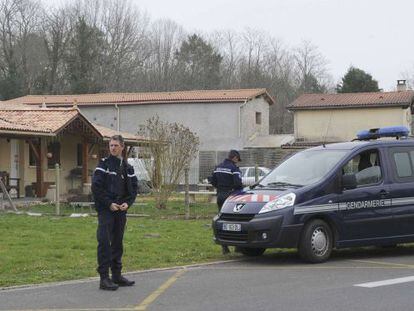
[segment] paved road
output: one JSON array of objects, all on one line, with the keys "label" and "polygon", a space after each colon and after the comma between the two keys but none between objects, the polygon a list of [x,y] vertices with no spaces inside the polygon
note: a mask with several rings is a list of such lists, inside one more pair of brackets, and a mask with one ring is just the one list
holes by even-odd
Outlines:
[{"label": "paved road", "polygon": [[122,288],[114,292],[98,291],[98,279],[92,279],[31,287],[0,290],[0,310],[171,310],[316,310],[326,311],[337,310],[362,310],[366,311],[393,310],[412,310],[414,298],[414,247],[401,247],[396,249],[348,251],[335,252],[333,258],[327,263],[315,265],[305,264],[293,253],[270,253],[259,258],[239,261],[223,262],[207,265],[183,267],[174,269],[135,273],[128,275],[137,282],[136,287]]}]

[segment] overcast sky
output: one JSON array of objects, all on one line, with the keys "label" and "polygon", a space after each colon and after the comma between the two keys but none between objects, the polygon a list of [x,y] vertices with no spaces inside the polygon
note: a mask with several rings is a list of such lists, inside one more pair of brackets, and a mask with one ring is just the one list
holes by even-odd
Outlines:
[{"label": "overcast sky", "polygon": [[304,40],[310,40],[328,60],[330,72],[336,84],[351,65],[364,70],[372,75],[379,83],[379,87],[387,91],[394,90],[397,79],[401,79],[404,72],[414,72],[414,47],[413,22],[414,0],[252,0],[207,0],[203,1],[191,0],[130,0],[136,3],[141,10],[146,10],[152,21],[159,18],[169,18],[181,25],[188,31],[198,31],[207,32],[220,29],[233,29],[241,32],[247,27],[262,30],[292,47],[299,44]]}]

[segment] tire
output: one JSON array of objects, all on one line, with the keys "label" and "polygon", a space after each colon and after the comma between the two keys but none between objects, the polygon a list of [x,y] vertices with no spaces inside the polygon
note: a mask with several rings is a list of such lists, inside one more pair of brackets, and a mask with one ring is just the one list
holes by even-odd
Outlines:
[{"label": "tire", "polygon": [[261,256],[265,251],[267,249],[263,248],[253,248],[239,247],[239,250],[243,255],[251,257]]},{"label": "tire", "polygon": [[328,224],[324,221],[319,219],[315,219],[307,223],[304,228],[299,245],[299,253],[302,258],[306,261],[313,263],[321,263],[326,261],[330,257],[333,247],[333,236],[332,231]]}]

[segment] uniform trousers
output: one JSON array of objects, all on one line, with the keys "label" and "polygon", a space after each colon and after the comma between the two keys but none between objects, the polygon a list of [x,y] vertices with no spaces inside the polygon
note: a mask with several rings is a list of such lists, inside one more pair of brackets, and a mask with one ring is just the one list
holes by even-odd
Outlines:
[{"label": "uniform trousers", "polygon": [[109,273],[109,269],[111,269],[113,275],[120,275],[122,268],[123,242],[123,238],[126,222],[126,211],[116,211],[114,212],[105,210],[105,211],[98,211],[98,222],[97,235],[98,245],[97,254],[98,266],[97,270],[101,277],[108,277]]}]

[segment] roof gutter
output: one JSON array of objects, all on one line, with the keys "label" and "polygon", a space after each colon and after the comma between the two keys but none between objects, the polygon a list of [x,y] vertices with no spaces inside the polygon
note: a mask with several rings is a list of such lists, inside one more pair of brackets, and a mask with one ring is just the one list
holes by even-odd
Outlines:
[{"label": "roof gutter", "polygon": [[28,136],[37,136],[52,137],[56,137],[56,135],[55,133],[45,132],[32,132],[17,130],[19,131],[9,130],[0,130],[0,135],[7,134],[5,135],[9,135]]},{"label": "roof gutter", "polygon": [[239,114],[238,122],[238,126],[239,130],[238,136],[241,137],[241,113],[242,109],[247,103],[248,99],[246,99],[243,104],[242,103],[239,107],[238,115]]}]

